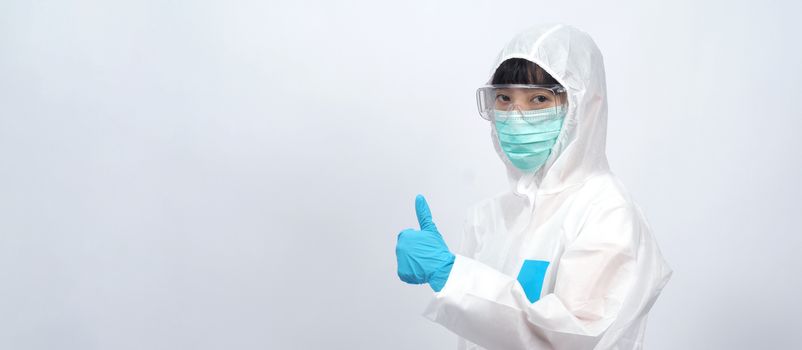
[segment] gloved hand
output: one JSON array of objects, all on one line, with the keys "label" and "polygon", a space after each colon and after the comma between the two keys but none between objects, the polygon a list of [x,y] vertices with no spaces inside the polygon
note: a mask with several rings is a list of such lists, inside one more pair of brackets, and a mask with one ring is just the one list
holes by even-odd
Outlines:
[{"label": "gloved hand", "polygon": [[425,198],[421,195],[416,196],[416,212],[421,230],[408,229],[401,231],[398,235],[396,250],[398,269],[398,275],[402,281],[412,284],[419,284],[428,283],[435,292],[439,292],[446,283],[455,259],[455,255],[451,253],[432,220],[431,212]]}]

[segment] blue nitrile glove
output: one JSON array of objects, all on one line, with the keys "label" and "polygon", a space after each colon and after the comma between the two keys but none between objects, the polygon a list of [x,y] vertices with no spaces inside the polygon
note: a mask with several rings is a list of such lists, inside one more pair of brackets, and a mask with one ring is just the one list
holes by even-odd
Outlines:
[{"label": "blue nitrile glove", "polygon": [[428,205],[423,195],[416,195],[416,211],[421,231],[410,229],[403,230],[398,235],[396,250],[398,266],[398,275],[402,281],[412,284],[419,284],[428,283],[435,292],[439,292],[446,283],[456,257],[451,253],[432,220],[432,216]]}]

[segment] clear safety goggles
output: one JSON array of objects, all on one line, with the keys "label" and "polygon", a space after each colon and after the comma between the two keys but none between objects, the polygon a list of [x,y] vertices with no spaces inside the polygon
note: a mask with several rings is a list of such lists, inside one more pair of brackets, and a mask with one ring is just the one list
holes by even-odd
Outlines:
[{"label": "clear safety goggles", "polygon": [[478,109],[481,116],[487,120],[496,120],[496,114],[502,114],[507,116],[516,115],[525,116],[533,114],[541,115],[558,114],[564,111],[567,106],[567,96],[565,88],[560,84],[546,85],[505,84],[507,85],[489,85],[478,88],[476,93]]}]

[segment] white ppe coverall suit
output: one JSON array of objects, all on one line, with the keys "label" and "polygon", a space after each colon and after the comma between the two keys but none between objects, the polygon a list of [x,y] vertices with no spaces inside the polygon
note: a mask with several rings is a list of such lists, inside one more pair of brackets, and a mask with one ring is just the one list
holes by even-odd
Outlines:
[{"label": "white ppe coverall suit", "polygon": [[496,151],[506,166],[512,191],[479,202],[468,211],[463,241],[445,285],[431,300],[422,315],[458,334],[458,349],[555,349],[568,350],[591,349],[641,349],[648,312],[672,274],[659,249],[644,216],[609,168],[605,151],[607,115],[607,95],[602,55],[589,35],[569,25],[553,24],[532,27],[513,38],[498,56],[493,71],[506,59],[521,58],[536,63],[567,89],[568,109],[561,132],[546,163],[536,172],[524,173],[513,166],[500,148],[494,125],[491,134]]}]

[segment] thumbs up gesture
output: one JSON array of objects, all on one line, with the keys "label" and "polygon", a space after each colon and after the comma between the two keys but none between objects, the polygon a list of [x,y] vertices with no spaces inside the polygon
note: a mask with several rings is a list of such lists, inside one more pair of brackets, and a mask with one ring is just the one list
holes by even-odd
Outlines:
[{"label": "thumbs up gesture", "polygon": [[420,230],[406,229],[400,232],[397,239],[396,252],[398,267],[398,275],[402,281],[412,284],[419,284],[428,283],[435,292],[439,292],[445,284],[450,273],[455,257],[449,250],[447,246],[433,221],[428,204],[422,195],[417,195],[415,204]]}]

